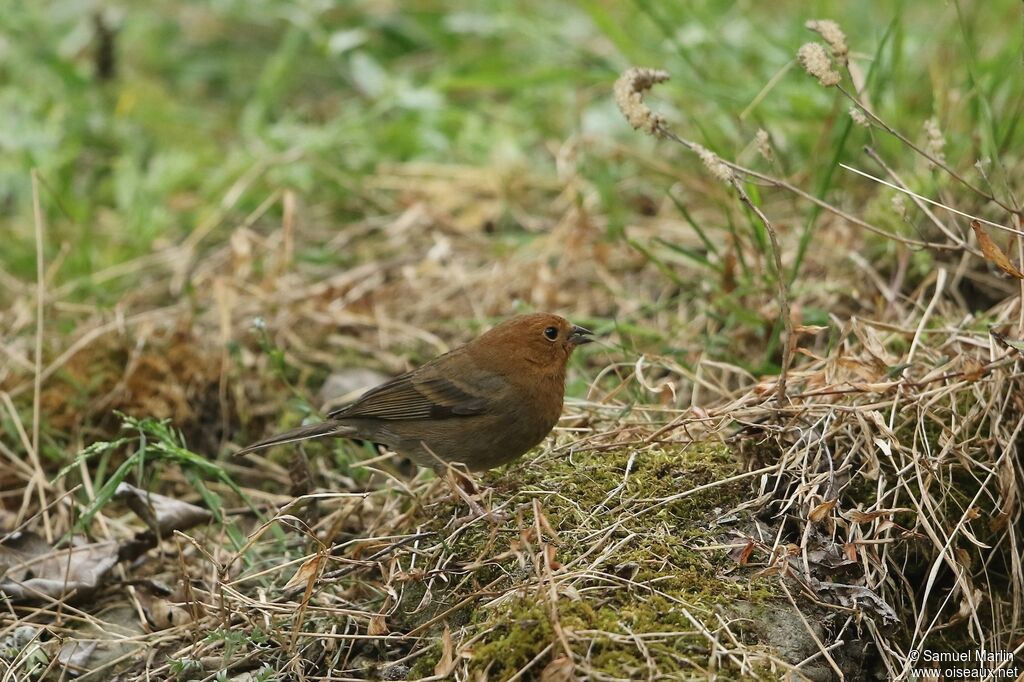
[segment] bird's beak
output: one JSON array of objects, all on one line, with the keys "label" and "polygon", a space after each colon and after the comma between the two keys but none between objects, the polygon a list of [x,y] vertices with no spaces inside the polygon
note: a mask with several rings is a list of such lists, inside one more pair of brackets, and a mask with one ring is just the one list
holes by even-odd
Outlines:
[{"label": "bird's beak", "polygon": [[589,343],[595,341],[592,337],[593,332],[585,328],[574,325],[568,338],[568,340],[573,346],[577,346]]}]

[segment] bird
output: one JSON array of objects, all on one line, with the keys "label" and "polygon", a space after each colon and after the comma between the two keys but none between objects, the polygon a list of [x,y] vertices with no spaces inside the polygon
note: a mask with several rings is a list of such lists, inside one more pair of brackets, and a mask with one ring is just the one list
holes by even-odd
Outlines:
[{"label": "bird", "polygon": [[353,402],[327,414],[325,420],[275,435],[242,448],[234,454],[240,456],[270,447],[325,437],[345,437],[380,444],[421,466],[442,470],[458,464],[471,471],[485,471],[511,462],[542,442],[555,426],[562,413],[567,363],[576,347],[594,341],[592,332],[550,312],[518,315],[503,322],[473,340],[414,369],[367,391]]}]

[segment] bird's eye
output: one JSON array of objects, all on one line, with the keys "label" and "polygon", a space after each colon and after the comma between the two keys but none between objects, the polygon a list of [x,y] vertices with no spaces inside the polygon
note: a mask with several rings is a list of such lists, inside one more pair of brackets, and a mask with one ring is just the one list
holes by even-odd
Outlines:
[{"label": "bird's eye", "polygon": [[558,328],[551,326],[553,327],[547,327],[543,332],[546,338],[553,341],[557,339],[558,335]]}]

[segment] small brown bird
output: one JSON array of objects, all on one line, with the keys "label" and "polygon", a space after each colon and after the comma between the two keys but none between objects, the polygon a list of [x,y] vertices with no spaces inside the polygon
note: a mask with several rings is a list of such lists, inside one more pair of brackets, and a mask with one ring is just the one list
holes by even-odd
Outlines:
[{"label": "small brown bird", "polygon": [[557,423],[562,411],[567,360],[577,346],[593,341],[591,332],[553,314],[541,313],[517,316],[497,326],[471,342],[371,390],[352,403],[328,414],[328,420],[279,434],[241,449],[236,456],[273,446],[326,436],[355,438],[381,444],[421,465],[439,469],[456,462],[476,471],[494,468],[517,458],[542,441]]}]

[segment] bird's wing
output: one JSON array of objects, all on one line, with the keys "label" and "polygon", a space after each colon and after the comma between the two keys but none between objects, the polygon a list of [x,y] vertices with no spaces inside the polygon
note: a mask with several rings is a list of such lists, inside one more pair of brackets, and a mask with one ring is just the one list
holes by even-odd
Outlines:
[{"label": "bird's wing", "polygon": [[450,379],[425,366],[419,370],[402,375],[367,392],[353,403],[329,413],[330,419],[355,418],[369,418],[389,420],[439,419],[483,414],[490,402],[486,391],[480,389],[470,376],[468,380]]}]

